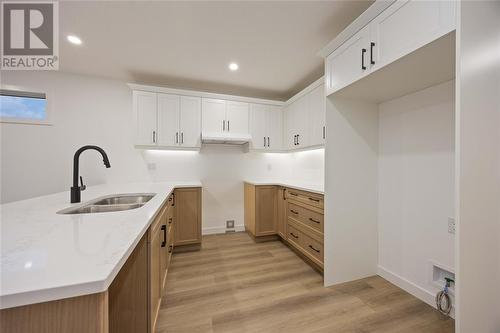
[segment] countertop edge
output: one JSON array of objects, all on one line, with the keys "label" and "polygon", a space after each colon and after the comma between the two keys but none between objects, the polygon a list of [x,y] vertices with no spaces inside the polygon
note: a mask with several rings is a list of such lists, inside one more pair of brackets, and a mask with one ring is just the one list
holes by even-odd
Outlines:
[{"label": "countertop edge", "polygon": [[267,181],[258,181],[244,180],[244,183],[246,183],[257,186],[263,186],[267,185],[274,186],[280,186],[292,188],[297,190],[301,190],[313,193],[324,195],[324,191],[313,188],[312,186],[310,187],[306,185],[295,185],[292,183],[277,181],[279,182]]}]

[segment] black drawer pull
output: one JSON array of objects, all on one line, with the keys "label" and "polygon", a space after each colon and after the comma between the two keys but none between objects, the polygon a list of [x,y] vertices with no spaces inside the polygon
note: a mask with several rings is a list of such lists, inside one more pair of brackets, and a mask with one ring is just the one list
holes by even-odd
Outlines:
[{"label": "black drawer pull", "polygon": [[367,68],[364,63],[365,54],[367,50],[364,47],[362,50],[361,62],[361,66],[362,70],[366,70]]},{"label": "black drawer pull", "polygon": [[293,196],[298,196],[298,194],[291,192],[288,193]]},{"label": "black drawer pull", "polygon": [[168,251],[168,253],[172,253],[173,247],[174,246],[170,245]]},{"label": "black drawer pull", "polygon": [[309,218],[310,221],[315,223],[320,224],[320,221],[318,221],[312,218]]},{"label": "black drawer pull", "polygon": [[320,199],[313,198],[309,197],[308,199],[315,202],[320,202]]},{"label": "black drawer pull", "polygon": [[173,220],[173,219],[171,216],[168,220],[168,223],[171,224]]},{"label": "black drawer pull", "polygon": [[297,239],[298,238],[300,237],[294,234],[295,233],[290,232],[290,235]]},{"label": "black drawer pull", "polygon": [[298,212],[292,209],[291,208],[290,212],[297,215],[298,214],[300,214]]},{"label": "black drawer pull", "polygon": [[309,249],[310,248],[315,251],[315,252],[320,253],[320,250],[315,249],[312,245],[309,245]]},{"label": "black drawer pull", "polygon": [[375,63],[376,62],[372,59],[374,58],[373,53],[373,49],[375,45],[375,44],[376,43],[372,42],[370,44],[370,62],[373,66]]},{"label": "black drawer pull", "polygon": [[166,243],[166,237],[167,239],[166,230],[166,225],[162,225],[161,228],[161,229],[163,232],[163,240],[161,244],[161,247],[165,247]]}]

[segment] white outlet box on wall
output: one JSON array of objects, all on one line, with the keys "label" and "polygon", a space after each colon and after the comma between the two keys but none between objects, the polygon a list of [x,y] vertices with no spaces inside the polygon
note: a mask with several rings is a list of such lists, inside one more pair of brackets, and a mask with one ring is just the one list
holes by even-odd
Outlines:
[{"label": "white outlet box on wall", "polygon": [[455,228],[456,230],[455,222],[455,218],[451,217],[448,217],[448,233],[453,234],[455,234]]}]

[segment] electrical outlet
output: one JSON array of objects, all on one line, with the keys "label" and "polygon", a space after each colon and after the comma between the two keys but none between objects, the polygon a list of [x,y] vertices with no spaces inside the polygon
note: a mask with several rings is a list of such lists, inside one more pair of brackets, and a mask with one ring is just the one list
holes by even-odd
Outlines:
[{"label": "electrical outlet", "polygon": [[448,233],[453,234],[455,234],[455,227],[456,229],[455,223],[455,219],[451,217],[448,217]]},{"label": "electrical outlet", "polygon": [[234,220],[227,220],[226,223],[226,228],[229,229],[234,229]]}]

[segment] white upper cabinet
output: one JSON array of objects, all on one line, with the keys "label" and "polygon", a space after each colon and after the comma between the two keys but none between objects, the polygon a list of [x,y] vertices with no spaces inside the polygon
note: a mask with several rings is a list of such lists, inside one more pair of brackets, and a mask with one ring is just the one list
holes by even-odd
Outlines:
[{"label": "white upper cabinet", "polygon": [[455,29],[456,24],[455,21],[455,1],[423,1],[411,0],[409,1],[398,1],[388,8],[374,19],[370,25],[371,31],[371,39],[373,43],[374,63],[373,69],[380,68],[394,61]]},{"label": "white upper cabinet", "polygon": [[267,113],[267,105],[261,104],[250,104],[250,133],[252,137],[251,143],[252,149],[257,150],[265,150],[267,147],[267,135],[266,131]]},{"label": "white upper cabinet", "polygon": [[283,111],[281,107],[277,106],[268,106],[267,113],[266,127],[267,141],[267,148],[274,150],[281,150],[283,147]]},{"label": "white upper cabinet", "polygon": [[219,99],[202,98],[202,128],[203,136],[216,138],[219,137],[249,137],[249,104],[244,102],[230,101]]},{"label": "white upper cabinet", "polygon": [[327,57],[325,62],[326,80],[326,94],[329,95],[378,69],[379,69],[454,30],[456,26],[456,1],[430,1],[408,0],[397,0],[377,16],[369,23],[347,40]]},{"label": "white upper cabinet", "polygon": [[176,146],[179,142],[179,125],[180,103],[180,97],[177,95],[163,94],[159,93],[157,99],[158,97],[158,137],[157,144],[161,146]]},{"label": "white upper cabinet", "polygon": [[325,91],[324,85],[320,85],[313,90],[307,95],[308,119],[308,123],[309,127],[308,132],[309,145],[314,146],[321,145],[325,143],[326,135],[326,125],[325,120],[326,112],[325,95],[324,91]]},{"label": "white upper cabinet", "polygon": [[324,145],[326,136],[326,111],[325,84],[322,82],[316,82],[301,93],[300,97],[296,98],[293,102],[287,105],[284,110],[284,146],[289,150],[320,146]]},{"label": "white upper cabinet", "polygon": [[180,134],[179,141],[179,145],[183,147],[201,147],[201,97],[181,96],[180,99],[180,113],[179,130]]},{"label": "white upper cabinet", "polygon": [[253,150],[281,150],[283,147],[283,113],[281,107],[262,104],[250,104],[250,132],[252,137],[251,144]]},{"label": "white upper cabinet", "polygon": [[202,130],[206,135],[213,136],[219,135],[226,131],[226,101],[219,99],[214,99],[202,98]]},{"label": "white upper cabinet", "polygon": [[249,131],[249,104],[244,102],[227,101],[226,108],[226,132],[231,136],[237,136],[248,135]]},{"label": "white upper cabinet", "polygon": [[326,69],[327,75],[326,79],[327,93],[331,93],[340,89],[361,78],[367,73],[369,60],[367,54],[370,43],[370,27],[366,26],[347,41],[330,55],[326,60]]},{"label": "white upper cabinet", "polygon": [[136,129],[135,141],[137,145],[156,145],[157,139],[157,95],[156,93],[140,91],[133,91],[133,106]]},{"label": "white upper cabinet", "polygon": [[201,144],[200,138],[201,130],[201,98],[151,92],[133,91],[133,98],[134,112],[136,120],[136,139],[135,144],[139,146],[152,146],[172,148],[198,148]]}]

